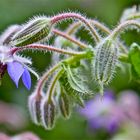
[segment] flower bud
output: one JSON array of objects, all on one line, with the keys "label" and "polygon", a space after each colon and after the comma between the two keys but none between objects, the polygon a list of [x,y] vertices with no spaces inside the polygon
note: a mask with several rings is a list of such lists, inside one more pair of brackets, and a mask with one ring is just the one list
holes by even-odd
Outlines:
[{"label": "flower bud", "polygon": [[9,44],[9,42],[10,42],[12,37],[17,31],[21,30],[21,26],[19,25],[12,25],[6,29],[2,34],[0,37],[0,44],[5,45]]},{"label": "flower bud", "polygon": [[104,85],[102,84],[107,84],[111,81],[114,74],[117,62],[118,56],[118,51],[116,45],[110,40],[104,40],[106,41],[102,43],[97,46],[96,54],[94,62],[94,74],[95,80],[96,80],[100,83],[98,84]]},{"label": "flower bud", "polygon": [[35,18],[31,20],[26,24],[24,24],[22,29],[15,34],[12,38],[11,44],[15,46],[23,46],[34,43],[40,41],[49,35],[52,25],[49,18],[43,17],[35,17]]},{"label": "flower bud", "polygon": [[[135,4],[135,6],[128,8],[124,10],[120,20],[121,24],[122,23],[127,20],[130,20],[135,19],[135,16],[137,14],[140,12],[140,6],[138,5],[137,7]],[[139,18],[136,18],[137,21],[138,20],[139,22]]]},{"label": "flower bud", "polygon": [[41,115],[40,117],[41,112],[40,114],[41,110],[40,112],[41,98],[36,96],[38,95],[35,93],[34,93],[29,97],[28,102],[28,103],[30,114],[32,119],[35,124],[40,125]]},{"label": "flower bud", "polygon": [[46,99],[45,97],[43,101],[42,99],[41,107],[41,111],[42,125],[48,130],[52,129],[54,127],[56,116],[56,106],[54,100],[52,99],[49,100],[48,98]]},{"label": "flower bud", "polygon": [[64,118],[68,119],[70,116],[70,103],[69,99],[64,90],[62,86],[61,89],[61,93],[59,97],[59,103],[61,114],[62,114]]}]

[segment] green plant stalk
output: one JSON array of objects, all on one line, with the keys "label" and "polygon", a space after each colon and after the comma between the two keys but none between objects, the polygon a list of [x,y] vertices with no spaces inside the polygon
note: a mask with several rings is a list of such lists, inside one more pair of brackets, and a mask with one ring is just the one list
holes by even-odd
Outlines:
[{"label": "green plant stalk", "polygon": [[52,98],[55,88],[56,83],[59,79],[63,73],[64,71],[62,68],[61,71],[60,69],[58,73],[57,71],[57,73],[53,79],[52,84],[51,82],[50,88],[47,93],[48,95],[47,94],[48,100],[49,102],[50,100],[51,102]]},{"label": "green plant stalk", "polygon": [[114,30],[110,35],[110,38],[111,36],[112,40],[115,40],[120,33],[121,32],[125,30],[123,29],[125,29],[129,26],[134,26],[138,28],[139,30],[140,28],[140,23],[137,21],[133,20],[129,20],[127,21],[126,21],[122,23],[116,28]]},{"label": "green plant stalk", "polygon": [[[88,53],[90,52],[88,51],[81,53],[75,56],[73,56],[61,61],[54,66],[46,73],[41,77],[38,83],[37,87],[38,93],[41,93],[41,91],[43,87],[45,82],[52,73],[58,69],[64,64],[69,64],[70,65],[77,61],[80,61],[81,59],[88,58],[86,59],[93,57],[94,55],[93,51],[92,53]],[[39,94],[38,96],[40,96]]]},{"label": "green plant stalk", "polygon": [[71,12],[67,12],[69,13],[65,13],[59,14],[51,18],[51,21],[52,25],[57,23],[63,20],[68,19],[77,19],[81,21],[89,31],[94,39],[95,39],[95,43],[99,43],[100,41],[100,37],[97,32],[91,25],[86,18],[81,15],[77,13]]},{"label": "green plant stalk", "polygon": [[127,20],[131,20],[140,19],[140,13],[136,13],[131,15],[127,18]]},{"label": "green plant stalk", "polygon": [[[101,30],[108,35],[111,34],[111,30],[104,25],[99,22],[95,20],[89,20],[89,22]],[[80,22],[75,22],[77,23],[73,23],[67,30],[67,34],[70,35],[71,35],[77,32],[75,31],[80,28],[82,25],[82,23]],[[127,50],[123,45],[123,44],[118,42],[119,44],[120,49],[124,52],[127,53],[128,51]]]},{"label": "green plant stalk", "polygon": [[[74,62],[77,62],[81,60],[82,59],[93,59],[94,57],[94,52],[92,51],[93,52],[89,51],[85,51],[85,52],[79,54],[75,56],[73,56],[61,61],[51,68],[46,74],[42,76],[42,79],[41,77],[38,83],[38,87],[37,85],[38,89],[38,93],[41,93],[41,91],[45,82],[52,73],[58,69],[64,64],[72,65]],[[119,60],[126,63],[129,63],[128,55],[124,54],[120,54],[119,56]]]}]

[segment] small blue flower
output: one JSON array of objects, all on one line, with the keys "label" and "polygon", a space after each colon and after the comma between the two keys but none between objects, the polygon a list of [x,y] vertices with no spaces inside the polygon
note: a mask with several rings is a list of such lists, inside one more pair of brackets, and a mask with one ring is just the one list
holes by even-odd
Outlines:
[{"label": "small blue flower", "polygon": [[26,58],[15,53],[12,53],[12,48],[7,46],[6,47],[2,45],[1,47],[0,45],[0,80],[1,80],[3,76],[7,69],[9,75],[13,81],[16,85],[18,88],[18,84],[21,77],[22,79],[22,81],[25,86],[28,90],[31,88],[31,77],[29,71],[37,77],[38,80],[39,78],[39,77],[35,70],[34,70],[30,67],[32,63],[32,62],[30,58]]},{"label": "small blue flower", "polygon": [[28,90],[30,90],[31,86],[31,77],[29,72],[27,68],[18,62],[15,61],[7,63],[7,70],[9,75],[16,85],[18,88],[18,84],[21,77],[22,77],[22,79],[23,83]]}]

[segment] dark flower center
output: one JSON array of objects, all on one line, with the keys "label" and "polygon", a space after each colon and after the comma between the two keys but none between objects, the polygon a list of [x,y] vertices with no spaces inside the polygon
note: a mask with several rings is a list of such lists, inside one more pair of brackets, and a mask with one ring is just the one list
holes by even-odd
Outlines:
[{"label": "dark flower center", "polygon": [[0,62],[0,80],[1,80],[3,76],[6,71],[7,67],[7,64],[4,64]]}]

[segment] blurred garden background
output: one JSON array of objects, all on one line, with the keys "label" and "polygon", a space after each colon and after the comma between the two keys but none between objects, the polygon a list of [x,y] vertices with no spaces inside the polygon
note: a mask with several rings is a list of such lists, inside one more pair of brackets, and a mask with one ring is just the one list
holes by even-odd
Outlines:
[{"label": "blurred garden background", "polygon": [[[92,105],[87,109],[88,111],[76,109],[73,112],[70,119],[66,120],[59,118],[54,129],[50,131],[48,131],[41,127],[33,124],[30,118],[27,100],[33,89],[36,81],[36,79],[32,75],[33,80],[32,87],[31,91],[27,91],[21,83],[19,84],[19,88],[17,89],[12,81],[7,74],[5,74],[0,87],[0,132],[11,136],[16,135],[20,133],[27,132],[31,132],[35,134],[43,140],[111,140],[140,140],[140,84],[136,82],[129,82],[130,76],[129,76],[129,71],[127,68],[123,70],[128,72],[119,72],[115,77],[113,81],[110,86],[110,89],[107,89],[105,98],[102,102],[95,104],[98,97],[93,98],[94,102],[93,108]],[[125,9],[134,5],[140,5],[140,0],[0,0],[0,32],[2,33],[9,25],[14,24],[20,24],[24,23],[33,16],[38,15],[46,15],[50,16],[61,12],[68,11],[72,11],[79,12],[89,17],[97,19],[112,29],[118,24],[122,13]],[[33,65],[40,74],[47,68],[51,62],[51,54],[49,53],[42,55],[43,53],[39,52],[37,53],[33,53],[30,51],[24,54],[29,55],[33,61]],[[140,35],[135,31],[133,31],[121,36],[123,38],[126,40],[126,45],[130,46],[134,41],[140,44]],[[99,118],[104,119],[109,124],[109,120],[113,119],[113,132],[107,126],[103,126],[99,123],[97,128],[95,125]],[[82,36],[88,43],[88,36],[83,33]],[[119,115],[117,114],[122,115],[120,120],[114,118]],[[104,111],[108,111],[109,116],[104,116]],[[96,120],[92,120],[92,113],[93,111],[94,116]],[[62,24],[61,28],[65,30],[65,24]],[[94,110],[98,114],[96,117],[94,115]],[[116,111],[115,113],[110,111],[111,109]],[[126,117],[124,112],[128,113]],[[88,112],[91,116],[91,117],[88,117]],[[123,108],[125,110],[118,110]],[[139,123],[139,126],[135,125]],[[112,115],[114,117],[109,117]]]}]

